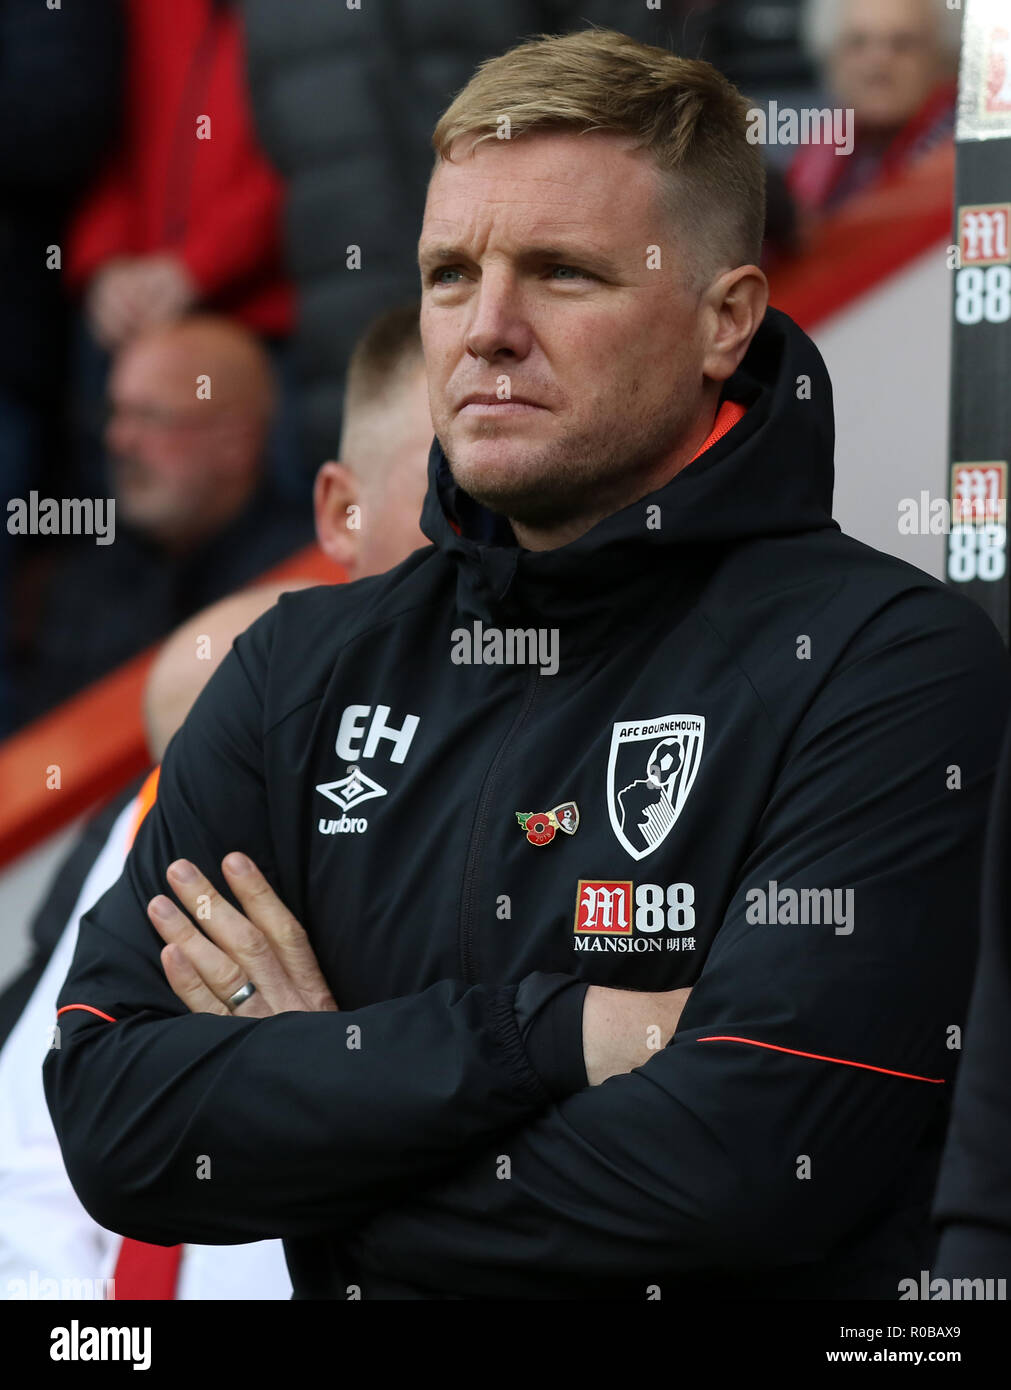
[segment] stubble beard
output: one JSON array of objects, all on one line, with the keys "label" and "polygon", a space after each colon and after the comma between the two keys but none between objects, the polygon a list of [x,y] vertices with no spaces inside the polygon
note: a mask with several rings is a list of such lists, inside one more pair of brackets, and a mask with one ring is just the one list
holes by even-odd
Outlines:
[{"label": "stubble beard", "polygon": [[523,476],[518,478],[506,468],[469,467],[455,462],[446,445],[442,444],[455,482],[479,504],[529,530],[549,530],[589,519],[595,521],[626,507],[667,481],[662,475],[666,459],[672,462],[690,424],[681,413],[668,413],[648,419],[630,434],[620,437],[597,430],[568,435],[551,445],[534,446],[524,458]]}]

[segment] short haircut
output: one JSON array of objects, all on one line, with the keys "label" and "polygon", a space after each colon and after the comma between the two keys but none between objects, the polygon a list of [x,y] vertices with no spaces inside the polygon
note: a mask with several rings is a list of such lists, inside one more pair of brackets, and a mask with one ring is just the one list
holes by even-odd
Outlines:
[{"label": "short haircut", "polygon": [[437,160],[451,160],[450,149],[459,137],[476,137],[475,142],[498,138],[508,116],[510,139],[529,131],[607,131],[632,137],[658,168],[660,201],[672,218],[698,287],[719,269],[759,262],[765,221],[765,172],[761,152],[747,137],[749,103],[727,78],[706,61],[687,59],[608,29],[593,28],[561,36],[539,35],[482,64],[437,123],[432,140]]},{"label": "short haircut", "polygon": [[350,359],[346,378],[343,415],[345,433],[348,424],[360,411],[380,404],[401,385],[412,370],[424,362],[420,330],[420,303],[416,298],[387,310],[374,319],[357,342]]}]

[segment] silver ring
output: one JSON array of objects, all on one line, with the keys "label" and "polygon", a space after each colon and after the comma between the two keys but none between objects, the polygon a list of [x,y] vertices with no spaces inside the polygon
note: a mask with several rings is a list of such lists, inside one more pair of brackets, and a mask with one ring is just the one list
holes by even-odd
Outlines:
[{"label": "silver ring", "polygon": [[249,998],[256,992],[256,985],[250,981],[245,984],[238,990],[226,1001],[226,1007],[232,1011]]}]

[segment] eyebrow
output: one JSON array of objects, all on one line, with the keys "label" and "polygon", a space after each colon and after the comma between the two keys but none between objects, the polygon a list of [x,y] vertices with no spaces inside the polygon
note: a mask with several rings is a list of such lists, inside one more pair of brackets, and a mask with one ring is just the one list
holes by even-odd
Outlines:
[{"label": "eyebrow", "polygon": [[[525,247],[517,258],[522,264],[538,261],[551,261],[563,264],[576,263],[605,275],[618,273],[618,267],[613,261],[597,252],[572,246],[540,245]],[[423,268],[434,265],[472,260],[471,256],[460,246],[440,245],[419,249],[419,266]]]}]

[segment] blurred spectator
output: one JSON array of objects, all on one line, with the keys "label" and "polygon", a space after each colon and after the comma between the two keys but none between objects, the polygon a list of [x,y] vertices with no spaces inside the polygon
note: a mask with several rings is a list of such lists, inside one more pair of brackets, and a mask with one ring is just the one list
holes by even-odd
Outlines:
[{"label": "blurred spectator", "polygon": [[[220,1246],[151,1247],[113,1235],[90,1219],[70,1185],[44,1097],[39,1061],[50,1042],[56,995],[71,963],[80,915],[119,877],[131,834],[154,793],[151,777],[141,789],[137,782],[87,822],[81,836],[55,876],[31,925],[32,957],[17,977],[0,992],[0,1298],[35,1271],[40,1279],[116,1279],[116,1298],[173,1297],[178,1299],[281,1298],[292,1294],[279,1241]],[[340,460],[323,464],[315,488],[315,532],[322,551],[354,579],[378,573],[428,542],[418,527],[432,434],[417,301],[380,315],[352,353]],[[201,689],[240,632],[285,591],[306,586],[304,581],[288,580],[246,590],[202,611],[173,633],[150,669],[144,693],[144,718],[150,755],[159,761]]]},{"label": "blurred spectator", "polygon": [[[199,305],[232,317],[269,339],[280,340],[291,331],[292,293],[280,267],[280,182],[257,146],[248,109],[241,18],[232,0],[172,0],[172,4],[127,0],[126,113],[121,138],[106,168],[77,210],[70,231],[66,262],[67,284],[83,296],[85,331],[81,344],[80,388],[84,430],[94,442],[97,432],[88,410],[101,400],[107,356],[136,335],[173,319]],[[101,491],[95,448],[85,453],[83,491]]]},{"label": "blurred spectator", "polygon": [[882,184],[953,135],[962,12],[947,8],[946,0],[811,0],[805,14],[805,39],[825,78],[830,103],[854,112],[854,148],[849,156],[839,156],[831,143],[802,145],[788,170],[788,184],[799,205],[810,215],[826,213],[857,193]]},{"label": "blurred spectator", "polygon": [[[64,377],[64,307],[60,289],[59,256],[68,207],[105,149],[119,115],[118,80],[122,57],[122,24],[118,0],[92,0],[86,8],[78,5],[52,10],[34,0],[0,0],[0,315],[5,329],[0,339],[0,480],[4,502],[39,486],[46,459],[57,453],[56,436]],[[14,722],[6,626],[14,544],[5,527],[0,535],[0,738]]]},{"label": "blurred spectator", "polygon": [[314,484],[314,507],[317,539],[328,556],[343,566],[350,580],[379,573],[396,565],[413,550],[430,544],[419,525],[428,483],[427,461],[434,436],[420,331],[420,301],[415,300],[386,311],[373,322],[354,349],[348,369],[339,459],[323,462]]},{"label": "blurred spectator", "polygon": [[[418,525],[427,485],[427,464],[433,437],[419,322],[420,302],[412,301],[379,315],[354,349],[349,370],[346,411],[339,460],[326,461],[319,470],[314,493],[315,534],[320,549],[334,565],[334,582],[343,568],[349,581],[380,573],[428,542]],[[175,730],[180,727],[196,695],[223,657],[232,638],[283,592],[307,586],[308,581],[290,579],[259,585],[221,600],[181,625],[163,645],[148,674],[143,701],[143,713],[149,753],[159,763]],[[88,822],[54,879],[30,930],[32,958],[14,980],[0,986],[0,1049],[6,1040],[41,977],[89,871],[120,810],[139,791],[140,779]],[[201,634],[212,638],[205,648],[196,644]],[[230,634],[226,640],[213,640],[213,631]]]},{"label": "blurred spectator", "polygon": [[25,718],[34,718],[164,635],[194,612],[246,582],[312,539],[309,511],[280,503],[264,473],[264,451],[276,396],[269,356],[253,333],[230,320],[200,314],[135,336],[117,353],[109,380],[110,415],[105,434],[116,507],[114,543],[101,546],[82,536],[65,555],[50,580],[25,678]]},{"label": "blurred spectator", "polygon": [[[73,958],[80,916],[119,878],[133,835],[156,796],[157,772],[117,797],[88,820],[78,841],[59,869],[32,922],[33,959],[0,996],[0,1299],[39,1296],[21,1291],[32,1281],[56,1280],[80,1289],[85,1282],[115,1280],[115,1298],[244,1299],[291,1298],[291,1285],[280,1240],[228,1247],[188,1245],[179,1250],[142,1246],[94,1223],[70,1185],[45,1101],[40,1064],[53,1040],[56,996]],[[281,592],[306,586],[298,580],[259,586],[222,600],[176,631],[162,649],[149,674],[143,695],[148,747],[157,761],[237,634],[276,602]]]}]

